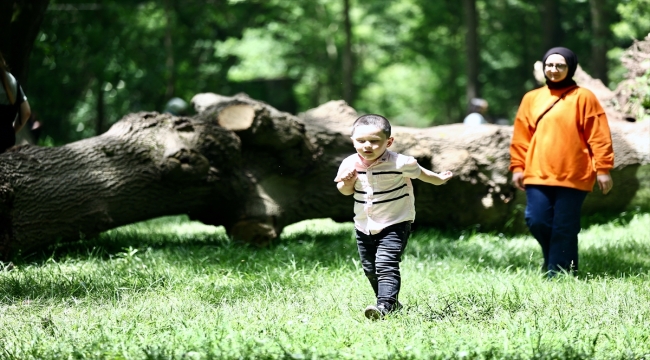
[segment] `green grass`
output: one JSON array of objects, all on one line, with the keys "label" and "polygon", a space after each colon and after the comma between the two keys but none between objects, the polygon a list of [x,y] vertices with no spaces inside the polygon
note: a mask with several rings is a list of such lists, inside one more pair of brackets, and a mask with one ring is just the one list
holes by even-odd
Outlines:
[{"label": "green grass", "polygon": [[638,214],[629,220],[593,225],[581,233],[581,277],[559,276],[555,281],[544,280],[539,270],[542,257],[535,241],[526,236],[512,238],[484,233],[419,230],[411,237],[402,266],[404,311],[376,323],[363,318],[362,309],[374,300],[359,263],[350,223],[337,224],[326,219],[293,224],[273,247],[261,250],[231,243],[221,228],[209,227],[178,217],[162,218],[109,231],[96,238],[58,246],[48,254],[19,258],[13,271],[0,271],[0,359],[198,359],[221,358],[441,359],[452,358],[577,359],[650,359],[650,214]]}]

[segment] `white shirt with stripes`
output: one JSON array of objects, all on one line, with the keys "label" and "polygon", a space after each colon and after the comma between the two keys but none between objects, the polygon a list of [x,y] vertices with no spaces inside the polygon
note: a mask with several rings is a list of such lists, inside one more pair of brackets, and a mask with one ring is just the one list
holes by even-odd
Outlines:
[{"label": "white shirt with stripes", "polygon": [[357,179],[354,185],[354,216],[355,227],[360,231],[366,234],[375,234],[381,232],[385,227],[405,221],[414,221],[415,217],[414,195],[411,178],[417,178],[420,174],[421,170],[416,160],[411,156],[407,156],[386,150],[371,166],[365,166],[357,152],[342,161],[335,182],[346,172],[354,168],[357,172]]}]

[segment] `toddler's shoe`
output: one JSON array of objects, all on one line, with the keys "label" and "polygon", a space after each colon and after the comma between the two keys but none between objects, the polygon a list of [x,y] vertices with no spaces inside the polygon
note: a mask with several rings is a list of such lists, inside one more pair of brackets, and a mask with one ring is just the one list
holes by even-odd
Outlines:
[{"label": "toddler's shoe", "polygon": [[392,310],[392,312],[396,312],[401,310],[403,309],[403,305],[398,301],[394,306]]},{"label": "toddler's shoe", "polygon": [[364,312],[366,318],[373,320],[383,319],[385,315],[394,312],[400,311],[404,306],[398,302],[392,306],[392,309],[388,309],[384,304],[376,305],[371,305],[367,306]]},{"label": "toddler's shoe", "polygon": [[386,311],[382,304],[379,307],[375,305],[368,305],[365,309],[364,313],[365,317],[371,320],[377,320],[382,319],[385,313],[382,310]]}]

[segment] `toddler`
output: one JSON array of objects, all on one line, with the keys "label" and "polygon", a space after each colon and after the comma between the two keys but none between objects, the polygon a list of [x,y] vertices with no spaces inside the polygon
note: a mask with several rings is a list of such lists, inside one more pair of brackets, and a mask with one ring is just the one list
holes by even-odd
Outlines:
[{"label": "toddler", "polygon": [[451,172],[436,173],[421,167],[413,157],[400,154],[387,150],[395,140],[391,136],[391,126],[388,120],[382,116],[372,114],[359,117],[354,123],[351,138],[357,153],[345,158],[339,168],[335,181],[340,192],[345,195],[353,195],[354,203],[356,240],[363,269],[376,295],[377,303],[368,306],[364,313],[367,318],[375,320],[401,308],[398,298],[401,282],[399,265],[410,234],[411,224],[415,218],[414,195],[410,178],[414,178],[436,185],[445,184],[452,176]]}]

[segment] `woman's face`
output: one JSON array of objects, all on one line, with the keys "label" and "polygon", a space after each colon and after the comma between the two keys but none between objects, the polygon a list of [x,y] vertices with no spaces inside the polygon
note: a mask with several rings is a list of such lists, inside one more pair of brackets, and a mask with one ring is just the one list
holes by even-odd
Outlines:
[{"label": "woman's face", "polygon": [[568,67],[566,61],[564,57],[558,54],[551,54],[546,60],[544,67],[544,72],[547,78],[554,82],[559,82],[563,80],[567,77],[568,71]]}]

